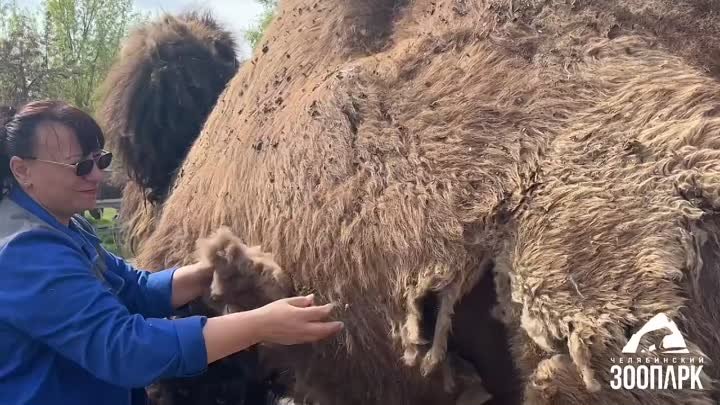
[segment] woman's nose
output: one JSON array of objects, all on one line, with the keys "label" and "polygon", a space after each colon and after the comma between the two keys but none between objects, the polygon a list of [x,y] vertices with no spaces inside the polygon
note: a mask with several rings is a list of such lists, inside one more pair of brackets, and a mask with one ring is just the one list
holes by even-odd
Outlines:
[{"label": "woman's nose", "polygon": [[103,171],[98,168],[97,164],[94,164],[92,169],[90,173],[83,177],[87,180],[94,182],[101,182],[103,179],[104,175]]}]

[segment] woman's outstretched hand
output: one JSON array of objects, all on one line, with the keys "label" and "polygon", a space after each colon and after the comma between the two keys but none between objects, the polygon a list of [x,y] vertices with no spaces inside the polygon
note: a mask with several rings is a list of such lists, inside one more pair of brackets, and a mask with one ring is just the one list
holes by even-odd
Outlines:
[{"label": "woman's outstretched hand", "polygon": [[285,345],[289,345],[313,342],[327,338],[341,331],[344,326],[342,322],[328,320],[335,304],[315,306],[311,296],[286,298],[275,301],[257,309],[220,316],[208,319],[203,331],[209,363],[246,349],[258,343],[271,343]]},{"label": "woman's outstretched hand", "polygon": [[261,326],[260,341],[270,343],[288,345],[311,342],[326,338],[339,332],[344,326],[342,322],[334,321],[327,321],[334,307],[334,303],[320,306],[314,306],[313,295],[303,297],[295,297],[278,300],[258,309],[259,314],[264,320],[264,325]]}]

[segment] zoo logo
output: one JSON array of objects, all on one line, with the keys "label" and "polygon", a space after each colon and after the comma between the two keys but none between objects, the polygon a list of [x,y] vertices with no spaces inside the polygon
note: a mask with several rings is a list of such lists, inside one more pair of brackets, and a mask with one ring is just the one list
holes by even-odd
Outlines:
[{"label": "zoo logo", "polygon": [[[683,337],[674,321],[670,320],[665,313],[659,313],[647,322],[639,331],[635,333],[623,348],[621,353],[637,355],[610,359],[613,364],[610,369],[613,379],[610,384],[612,389],[672,390],[688,388],[693,389],[703,389],[700,377],[703,366],[703,357],[681,356],[690,353]],[[663,336],[659,345],[652,344],[646,349],[642,349],[638,352],[642,338],[654,331],[669,332]],[[658,353],[670,356],[657,356]]]}]

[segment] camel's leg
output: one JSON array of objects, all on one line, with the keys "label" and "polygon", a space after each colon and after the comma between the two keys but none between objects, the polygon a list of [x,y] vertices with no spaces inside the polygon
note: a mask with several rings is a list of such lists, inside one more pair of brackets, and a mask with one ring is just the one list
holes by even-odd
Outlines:
[{"label": "camel's leg", "polygon": [[[431,346],[424,356],[420,366],[420,371],[422,375],[426,376],[433,372],[446,358],[448,339],[451,330],[454,307],[466,292],[470,290],[478,281],[485,271],[473,271],[474,269],[466,269],[468,274],[453,274],[447,267],[441,266],[422,273],[426,276],[421,277],[419,285],[412,289],[407,298],[407,317],[401,333],[404,349],[404,359],[406,364],[410,366],[416,365],[420,350],[420,346],[428,343],[421,331],[428,329],[423,327],[422,322],[433,322],[434,326],[431,341]],[[429,320],[423,320],[423,303],[432,295],[437,297],[435,319]],[[479,265],[480,270],[488,266]]]},{"label": "camel's leg", "polygon": [[[483,263],[475,263],[469,267],[456,272],[444,265],[432,267],[421,273],[418,285],[409,289],[407,300],[407,311],[406,320],[401,329],[401,336],[404,349],[404,361],[409,366],[416,366],[422,345],[428,345],[427,337],[432,332],[431,345],[423,357],[420,366],[420,373],[424,376],[428,376],[439,368],[444,380],[444,385],[447,392],[454,392],[456,387],[454,367],[448,366],[447,355],[448,338],[451,331],[454,308],[461,298],[474,287],[489,267]],[[435,316],[431,319],[422,319],[429,300],[433,300]]]},{"label": "camel's leg", "polygon": [[432,372],[446,357],[448,339],[452,326],[452,318],[455,306],[465,294],[472,290],[484,275],[487,270],[492,267],[488,265],[491,259],[485,258],[484,260],[474,265],[474,267],[465,269],[443,288],[438,291],[438,305],[432,346],[426,354],[421,365],[421,373],[426,376]]},{"label": "camel's leg", "polygon": [[461,297],[462,286],[459,282],[454,282],[447,288],[439,293],[439,305],[433,339],[431,348],[426,354],[421,365],[421,373],[426,376],[432,372],[437,366],[441,362],[445,359],[447,348],[448,337],[452,324],[452,315],[454,310],[454,306]]},{"label": "camel's leg", "polygon": [[579,387],[579,381],[576,382],[575,373],[568,371],[572,363],[566,354],[556,354],[550,358],[542,360],[537,366],[527,383],[524,396],[526,405],[550,405],[557,401],[557,398],[561,391],[567,393],[571,393],[580,398],[585,397]]},{"label": "camel's leg", "polygon": [[599,383],[595,378],[591,365],[591,357],[590,350],[586,342],[588,338],[587,336],[583,336],[585,331],[581,328],[576,328],[571,334],[568,340],[568,345],[571,358],[578,368],[583,378],[585,385],[589,392],[598,392],[601,388]]},{"label": "camel's leg", "polygon": [[[585,324],[578,324],[572,331],[568,337],[567,344],[570,357],[577,367],[589,392],[596,392],[600,390],[600,384],[595,378],[591,365],[591,352],[589,346],[589,341],[599,332],[592,327]],[[547,327],[541,319],[532,317],[526,306],[524,307],[521,319],[521,325],[531,339],[543,350],[549,353],[556,353]]]},{"label": "camel's leg", "polygon": [[407,310],[408,312],[406,321],[402,328],[401,333],[402,342],[405,349],[403,358],[406,365],[411,366],[416,366],[419,353],[418,347],[429,342],[422,338],[420,324],[422,320],[421,303],[423,297],[413,293],[408,295],[407,302]]},{"label": "camel's leg", "polygon": [[521,318],[521,326],[526,332],[529,337],[543,350],[548,353],[555,353],[556,351],[551,342],[550,335],[543,321],[530,315],[527,305],[523,307]]}]

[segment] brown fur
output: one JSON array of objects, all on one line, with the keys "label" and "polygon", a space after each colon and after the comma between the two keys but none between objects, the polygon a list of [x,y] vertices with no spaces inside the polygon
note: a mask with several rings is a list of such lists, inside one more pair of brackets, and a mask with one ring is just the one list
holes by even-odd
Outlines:
[{"label": "brown fur", "polygon": [[219,25],[210,14],[193,12],[175,16],[168,15],[135,30],[125,39],[118,59],[105,79],[101,89],[102,101],[98,110],[98,118],[109,139],[108,147],[117,152],[119,166],[115,171],[114,182],[125,186],[125,199],[120,214],[128,239],[128,250],[134,252],[137,247],[136,239],[146,237],[153,228],[152,222],[159,209],[156,205],[165,199],[179,166],[184,159],[188,150],[197,137],[207,117],[227,83],[237,71],[238,65],[235,51],[236,43],[231,33]]},{"label": "brown fur", "polygon": [[[218,25],[210,14],[193,12],[176,16],[166,15],[133,31],[124,41],[119,57],[105,80],[98,117],[109,139],[108,145],[118,156],[113,182],[124,187],[119,219],[122,225],[123,247],[130,255],[137,252],[140,243],[152,233],[161,205],[172,185],[178,169],[188,150],[199,134],[207,116],[214,106],[218,97],[238,68],[235,51],[236,43],[229,31]],[[149,388],[150,399],[157,405],[216,404],[215,396],[224,402],[254,404],[275,403],[275,394],[282,391],[258,364],[258,353],[253,349],[211,365],[203,376],[190,380],[186,379],[163,381]],[[206,304],[194,302],[190,306],[194,312],[212,315],[216,313]]]},{"label": "brown fur", "polygon": [[222,303],[227,306],[226,310],[233,312],[242,311],[260,307],[276,300],[292,296],[291,282],[285,273],[274,261],[271,255],[260,250],[259,246],[248,247],[227,228],[221,228],[209,237],[198,241],[198,261],[212,266],[214,270],[214,275],[211,285],[210,297],[213,301]]},{"label": "brown fur", "polygon": [[[217,104],[182,167],[182,171],[137,259],[146,269],[188,262],[198,240],[224,225],[248,243],[269,252],[292,280],[294,293],[314,292],[321,300],[348,304],[342,315],[347,329],[337,338],[311,346],[267,349],[269,359],[284,358],[296,374],[296,398],[327,404],[448,404],[472,391],[453,359],[464,358],[473,364],[483,382],[488,381],[486,366],[511,354],[518,372],[507,368],[505,379],[519,378],[524,398],[502,397],[499,385],[483,383],[497,404],[712,404],[718,400],[715,367],[706,367],[706,391],[667,392],[610,390],[609,359],[618,355],[628,335],[661,310],[677,321],[691,349],[712,359],[720,358],[717,252],[720,248],[717,195],[720,117],[716,62],[720,5],[706,1],[614,1],[608,0],[563,2],[435,0],[369,2],[286,0],[254,59],[241,69]],[[494,274],[498,306],[462,307],[482,301],[470,298],[489,270]],[[487,336],[495,325],[490,310],[502,320],[510,338],[510,350]],[[479,314],[476,322],[464,314],[471,311]]]}]

